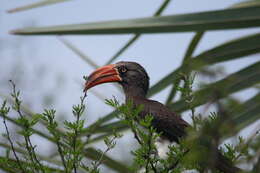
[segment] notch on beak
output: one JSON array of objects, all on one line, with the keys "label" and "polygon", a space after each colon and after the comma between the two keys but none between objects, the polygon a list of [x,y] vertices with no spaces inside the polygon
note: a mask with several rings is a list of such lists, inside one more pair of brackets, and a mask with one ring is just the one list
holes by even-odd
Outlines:
[{"label": "notch on beak", "polygon": [[114,82],[118,82],[122,80],[117,69],[116,69],[114,64],[110,64],[112,65],[107,65],[99,68],[94,71],[94,72],[90,74],[85,84],[84,92],[85,92],[89,89],[95,86],[103,83]]}]

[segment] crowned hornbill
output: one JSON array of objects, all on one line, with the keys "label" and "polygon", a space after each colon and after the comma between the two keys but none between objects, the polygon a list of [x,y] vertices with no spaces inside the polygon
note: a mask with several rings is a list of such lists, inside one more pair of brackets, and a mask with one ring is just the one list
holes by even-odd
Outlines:
[{"label": "crowned hornbill", "polygon": [[[162,134],[162,137],[166,138],[171,141],[179,142],[180,138],[184,137],[186,134],[185,129],[190,126],[187,122],[170,110],[165,106],[159,102],[147,99],[146,95],[149,88],[149,77],[147,73],[143,67],[137,63],[133,62],[117,62],[119,63],[104,66],[95,70],[88,78],[86,82],[84,90],[85,92],[89,89],[97,85],[104,83],[113,82],[117,82],[122,85],[126,97],[126,101],[132,101],[136,105],[143,105],[143,108],[139,115],[141,118],[147,115],[152,115],[153,117],[152,125],[154,126],[156,130]],[[234,173],[239,171],[239,169],[232,166],[230,162],[222,155],[218,151],[215,167],[221,171],[227,173]]]}]

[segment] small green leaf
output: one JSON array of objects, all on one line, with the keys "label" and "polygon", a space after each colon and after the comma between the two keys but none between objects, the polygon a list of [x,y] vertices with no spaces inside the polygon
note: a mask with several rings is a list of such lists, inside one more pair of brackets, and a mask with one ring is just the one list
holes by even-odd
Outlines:
[{"label": "small green leaf", "polygon": [[33,115],[31,120],[30,121],[30,125],[31,127],[35,125],[37,122],[38,124],[38,122],[43,116],[40,114],[37,114]]}]

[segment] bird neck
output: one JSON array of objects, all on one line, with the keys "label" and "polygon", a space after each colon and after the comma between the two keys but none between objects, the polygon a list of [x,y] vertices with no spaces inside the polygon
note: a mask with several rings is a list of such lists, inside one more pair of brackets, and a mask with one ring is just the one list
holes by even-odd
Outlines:
[{"label": "bird neck", "polygon": [[126,101],[130,100],[134,100],[132,99],[136,97],[141,98],[146,98],[147,90],[146,92],[143,88],[131,86],[123,86],[124,92],[126,97]]}]

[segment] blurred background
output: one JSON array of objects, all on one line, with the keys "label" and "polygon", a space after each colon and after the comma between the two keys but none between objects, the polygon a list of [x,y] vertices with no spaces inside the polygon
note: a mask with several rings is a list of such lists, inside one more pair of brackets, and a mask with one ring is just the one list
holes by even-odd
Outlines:
[{"label": "blurred background", "polygon": [[[83,75],[87,75],[95,69],[83,60],[63,43],[65,42],[73,45],[87,56],[99,66],[103,65],[133,36],[129,34],[116,35],[42,36],[20,36],[8,34],[11,30],[30,26],[42,26],[66,24],[72,24],[144,17],[148,17],[152,15],[163,1],[157,0],[133,0],[129,1],[113,0],[108,1],[98,0],[93,1],[77,0],[24,11],[11,14],[6,12],[7,10],[35,2],[34,0],[13,0],[2,2],[0,8],[0,23],[1,27],[0,40],[0,95],[6,95],[11,92],[11,86],[8,80],[13,80],[21,92],[22,102],[34,112],[42,112],[46,108],[55,108],[57,112],[57,117],[60,121],[73,119],[72,112],[72,106],[79,103],[79,97],[83,95],[82,91],[84,82]],[[195,33],[185,32],[183,33],[151,34],[143,35],[115,61],[135,61],[144,66],[150,76],[150,84],[153,85],[174,69],[180,66],[183,57],[190,41]],[[110,83],[94,88],[88,95],[86,101],[87,107],[85,116],[88,124],[114,110],[104,103],[104,99],[115,97],[123,103],[125,97],[120,90]],[[227,0],[209,1],[205,0],[191,1],[174,0],[167,7],[161,15],[179,14],[224,9],[243,0]],[[197,75],[194,85],[194,89],[211,82],[219,80],[240,69],[259,61],[259,53],[244,58],[217,64],[210,67],[210,70],[215,72],[213,76]],[[210,31],[205,34],[198,46],[194,54],[195,55],[232,39],[259,32],[259,28],[242,29]],[[131,132],[127,131],[124,136],[119,140],[116,148],[108,154],[121,161],[131,159],[131,154],[125,151],[136,147],[136,143]],[[43,139],[33,136],[33,142],[38,144],[37,150],[47,157],[53,150],[52,145]],[[258,93],[258,88],[251,88],[232,94],[232,97],[240,101],[244,101]],[[260,119],[238,134],[245,137],[259,129]],[[151,98],[164,103],[172,87],[166,88]],[[191,123],[190,112],[183,112],[184,118]],[[103,142],[99,142],[94,146],[101,149],[105,146]],[[196,113],[203,112],[206,108],[201,106],[196,109]],[[206,113],[215,110],[214,104],[206,109]],[[4,132],[4,126],[0,125],[0,132]]]}]

